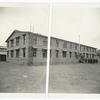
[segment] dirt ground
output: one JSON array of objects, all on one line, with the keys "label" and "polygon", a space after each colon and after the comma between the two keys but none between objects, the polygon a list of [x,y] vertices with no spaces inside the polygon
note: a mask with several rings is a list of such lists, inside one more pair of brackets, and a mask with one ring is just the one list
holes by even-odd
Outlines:
[{"label": "dirt ground", "polygon": [[35,66],[19,65],[13,64],[4,62],[0,62],[0,92],[3,93],[44,93],[45,91],[45,71],[46,67],[44,66]]},{"label": "dirt ground", "polygon": [[[100,64],[68,64],[66,65],[50,65],[50,72],[49,89],[49,93],[100,93]],[[4,62],[0,62],[0,92],[3,93],[45,93],[45,84],[46,66],[37,66],[19,65]]]},{"label": "dirt ground", "polygon": [[66,65],[51,65],[50,68],[50,75],[49,88],[49,92],[52,93],[100,93],[100,64],[68,64]]}]

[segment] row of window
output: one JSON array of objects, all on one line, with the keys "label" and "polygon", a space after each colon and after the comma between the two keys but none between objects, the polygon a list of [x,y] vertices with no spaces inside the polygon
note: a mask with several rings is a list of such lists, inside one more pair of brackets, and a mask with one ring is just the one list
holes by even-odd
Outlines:
[{"label": "row of window", "polygon": [[[17,38],[10,40],[7,44],[7,46],[8,48],[10,43],[11,47],[14,47],[14,40],[16,40],[16,46],[19,46],[20,42],[20,36],[16,37]],[[23,37],[23,44],[27,43],[26,42],[26,34],[24,34]]]},{"label": "row of window", "polygon": [[3,52],[4,51],[5,53],[6,49],[7,48],[0,48],[0,52]]},{"label": "row of window", "polygon": [[[96,52],[96,50],[90,47],[85,46],[81,46],[80,44],[80,52],[81,50],[85,51]],[[68,48],[78,50],[79,49],[79,45],[75,44],[73,46],[73,43],[70,43],[70,47]],[[20,36],[16,37],[16,46],[19,46],[20,42]],[[46,46],[47,46],[47,38],[43,38],[43,45]],[[33,41],[33,42],[36,46],[37,42],[37,37],[34,36]],[[67,42],[65,40],[63,43],[63,48],[67,48]],[[23,44],[25,44],[26,40],[26,34],[24,34],[23,37]],[[11,40],[10,41],[11,47],[14,47],[14,39],[13,39]],[[59,40],[56,39],[56,47],[59,47]],[[8,43],[8,48],[9,46],[9,41]],[[51,43],[52,45],[52,41],[51,39]]]},{"label": "row of window", "polygon": [[[96,52],[96,50],[90,47],[80,45],[80,52],[81,50],[85,51]],[[70,43],[70,44],[69,48],[72,49],[78,50],[79,49],[79,45],[77,44]],[[67,48],[68,45],[67,42],[64,41],[63,44],[63,48]],[[56,40],[56,47],[59,47],[59,40]]]},{"label": "row of window", "polygon": [[[16,53],[16,58],[19,58],[20,54],[20,49],[15,49],[17,50],[13,50],[7,51],[7,55],[9,58],[9,55],[12,59],[14,56],[14,52],[16,52],[15,55]],[[26,48],[22,48],[23,53],[23,57],[26,57]]]},{"label": "row of window", "polygon": [[[10,57],[13,58],[14,56],[14,52],[17,52],[15,53],[17,58],[20,56],[20,49],[15,49],[17,50],[13,50],[7,51],[7,57],[8,55],[8,58],[10,53]],[[90,58],[94,58],[95,55],[93,54],[84,53],[82,54],[81,55],[81,56],[89,58],[90,56]],[[43,58],[46,58],[47,56],[47,49],[42,49],[42,54]],[[33,57],[37,57],[37,48],[33,48]],[[67,51],[62,51],[62,57],[65,58],[67,57]],[[59,50],[55,50],[55,57],[58,58],[59,58]],[[22,48],[23,53],[23,57],[26,57],[26,48]],[[78,57],[78,53],[76,52],[74,52],[75,59],[76,58]],[[72,58],[72,56],[73,52],[69,52],[69,57]],[[52,56],[51,53],[52,55],[52,50],[50,50],[50,57]]]},{"label": "row of window", "polygon": [[[93,58],[94,58],[94,54],[83,53],[82,56],[85,57],[90,58],[88,57]],[[43,54],[43,58],[47,57],[47,50],[46,49],[42,49]],[[33,48],[33,57],[36,57],[37,55],[37,48]],[[62,51],[62,57],[65,58],[67,57],[67,51]],[[55,57],[58,58],[59,58],[59,50],[55,50]],[[78,54],[79,53],[75,52],[74,53],[75,58],[78,58]],[[72,58],[72,56],[73,52],[69,52],[69,57]],[[50,58],[52,55],[52,50],[50,50]]]}]

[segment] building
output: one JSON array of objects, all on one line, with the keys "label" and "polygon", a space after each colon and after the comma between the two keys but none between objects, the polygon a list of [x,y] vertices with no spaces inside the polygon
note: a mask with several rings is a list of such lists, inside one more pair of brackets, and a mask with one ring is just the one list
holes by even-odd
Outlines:
[{"label": "building", "polygon": [[[32,64],[37,65],[46,64],[47,58],[47,36],[46,36],[39,34],[30,32],[15,30],[8,38],[6,41],[7,43],[7,61],[10,62],[18,63],[23,64]],[[95,60],[97,59],[96,52],[96,48],[80,44],[80,45],[77,43],[64,40],[52,37],[51,36],[50,57],[50,63],[53,64],[59,64],[74,63],[78,63],[81,58],[85,60],[85,62],[88,62],[88,60]]]},{"label": "building", "polygon": [[0,63],[2,61],[6,61],[6,49],[8,49],[4,46],[0,46]]}]

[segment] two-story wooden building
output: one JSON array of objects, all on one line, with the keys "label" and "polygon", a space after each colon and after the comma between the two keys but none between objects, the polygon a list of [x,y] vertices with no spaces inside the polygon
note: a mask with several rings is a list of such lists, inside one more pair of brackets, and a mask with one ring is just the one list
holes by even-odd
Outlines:
[{"label": "two-story wooden building", "polygon": [[[47,36],[46,36],[39,34],[30,32],[15,30],[8,38],[6,41],[7,43],[7,61],[10,62],[24,64],[32,64],[37,65],[46,64],[47,58],[47,44],[48,40]],[[79,56],[81,56],[85,59],[87,60],[90,59],[96,59],[96,48],[80,44],[80,45],[77,43],[56,38],[55,37],[51,37],[50,52],[50,63],[53,64],[59,64],[74,63],[78,63],[79,61]]]}]

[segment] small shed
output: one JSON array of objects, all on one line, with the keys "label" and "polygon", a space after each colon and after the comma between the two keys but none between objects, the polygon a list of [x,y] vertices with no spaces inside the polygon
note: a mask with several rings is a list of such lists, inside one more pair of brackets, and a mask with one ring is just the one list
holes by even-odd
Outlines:
[{"label": "small shed", "polygon": [[0,46],[0,61],[6,61],[6,55],[7,55],[6,51],[6,47],[2,46]]}]

